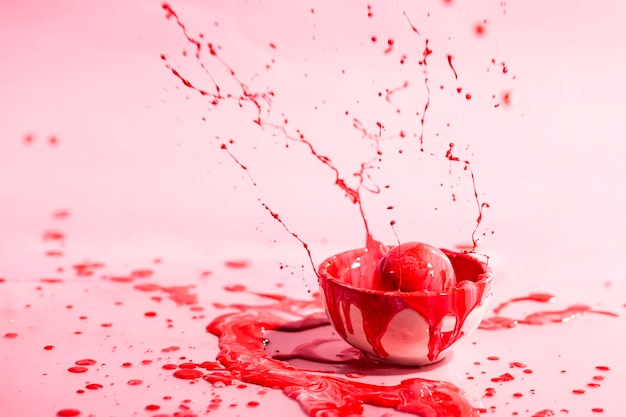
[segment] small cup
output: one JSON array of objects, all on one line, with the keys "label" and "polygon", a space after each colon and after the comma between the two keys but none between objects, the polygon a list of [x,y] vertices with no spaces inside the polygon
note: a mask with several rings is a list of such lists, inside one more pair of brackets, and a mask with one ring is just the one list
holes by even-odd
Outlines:
[{"label": "small cup", "polygon": [[486,263],[469,254],[441,249],[451,261],[457,280],[456,287],[444,292],[419,291],[409,292],[371,290],[373,275],[379,258],[363,248],[344,252],[328,258],[319,267],[318,281],[325,310],[334,328],[343,339],[366,354],[380,361],[404,366],[427,365],[442,360],[456,342],[476,329],[485,315],[487,304],[492,294],[492,275]]}]

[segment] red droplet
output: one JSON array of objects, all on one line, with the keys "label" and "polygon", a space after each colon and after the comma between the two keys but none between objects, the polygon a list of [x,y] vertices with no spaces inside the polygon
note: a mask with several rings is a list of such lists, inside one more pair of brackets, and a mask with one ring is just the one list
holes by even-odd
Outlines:
[{"label": "red droplet", "polygon": [[490,356],[488,357],[487,358],[487,359],[492,361],[496,361],[500,359],[498,356]]},{"label": "red droplet", "polygon": [[602,408],[592,408],[592,410],[591,411],[595,413],[603,413],[604,411],[604,409]]},{"label": "red droplet", "polygon": [[80,359],[82,360],[77,360],[75,363],[76,365],[87,366],[95,365],[98,362],[92,359]]},{"label": "red droplet", "polygon": [[178,351],[180,348],[177,346],[172,346],[168,347],[161,349],[162,352],[167,352]]},{"label": "red droplet", "polygon": [[132,363],[126,362],[122,364],[122,367],[127,368],[132,367]]},{"label": "red droplet", "polygon": [[49,230],[44,232],[43,236],[43,240],[46,241],[50,241],[61,240],[65,238],[65,235],[61,232],[53,230]]},{"label": "red droplet", "polygon": [[514,376],[509,373],[504,373],[506,374],[503,374],[498,377],[491,378],[491,381],[496,382],[505,382],[509,381],[514,380]]},{"label": "red droplet", "polygon": [[249,266],[250,262],[250,260],[242,259],[234,259],[236,260],[231,260],[225,261],[225,266],[229,267],[230,268],[245,268]]},{"label": "red droplet", "polygon": [[527,365],[520,362],[512,362],[509,364],[510,368],[526,368],[527,366]]},{"label": "red droplet", "polygon": [[84,366],[76,366],[68,368],[68,371],[72,373],[83,373],[88,371],[88,368]]},{"label": "red droplet", "polygon": [[154,317],[158,314],[156,312],[150,311],[143,314],[147,317]]},{"label": "red droplet", "polygon": [[15,338],[19,335],[16,333],[12,333],[12,332],[10,333],[6,333],[4,336],[4,338],[11,339]]},{"label": "red droplet", "polygon": [[65,209],[60,209],[53,212],[52,217],[55,219],[63,219],[68,217],[70,213],[69,210]]},{"label": "red droplet", "polygon": [[137,269],[132,271],[131,271],[130,275],[135,278],[147,278],[152,276],[154,272],[153,270],[149,269]]},{"label": "red droplet", "polygon": [[198,365],[198,367],[209,370],[221,369],[222,368],[220,364],[218,362],[206,361]]},{"label": "red droplet", "polygon": [[151,404],[145,407],[146,410],[151,411],[155,411],[160,409],[161,407],[159,405]]},{"label": "red droplet", "polygon": [[178,369],[178,366],[174,364],[164,364],[162,367],[163,369],[170,370]]},{"label": "red droplet", "polygon": [[607,366],[596,366],[595,369],[603,371],[608,371],[611,369]]},{"label": "red droplet", "polygon": [[75,409],[62,409],[57,412],[57,416],[60,417],[74,417],[80,415],[81,413],[79,410]]},{"label": "red droplet", "polygon": [[485,33],[485,27],[483,23],[479,23],[475,25],[474,30],[475,34],[480,37],[481,35],[482,37]]},{"label": "red droplet", "polygon": [[199,378],[203,376],[203,374],[201,371],[194,369],[181,369],[173,373],[173,376],[180,379],[195,379]]},{"label": "red droplet", "polygon": [[513,91],[506,91],[502,93],[502,101],[505,106],[510,106],[514,104],[518,101],[518,94]]},{"label": "red droplet", "polygon": [[51,345],[46,345],[45,347],[44,345],[44,350],[53,350],[55,347]]},{"label": "red droplet", "polygon": [[261,404],[257,401],[249,401],[247,404],[247,406],[252,408],[255,407],[259,406]]},{"label": "red droplet", "polygon": [[583,389],[575,389],[571,391],[575,394],[581,394],[585,393],[585,390]]},{"label": "red droplet", "polygon": [[127,384],[133,386],[141,385],[143,382],[142,380],[138,379],[132,379],[128,381]]},{"label": "red droplet", "polygon": [[86,385],[86,388],[90,390],[97,390],[103,388],[103,385],[95,383],[91,383],[91,384]]},{"label": "red droplet", "polygon": [[247,289],[246,286],[239,284],[235,284],[231,285],[228,285],[224,287],[224,290],[231,292],[241,292],[246,290]]},{"label": "red droplet", "polygon": [[531,417],[548,417],[556,415],[554,414],[556,413],[552,410],[547,409],[543,410],[542,410],[532,415],[534,416]]}]

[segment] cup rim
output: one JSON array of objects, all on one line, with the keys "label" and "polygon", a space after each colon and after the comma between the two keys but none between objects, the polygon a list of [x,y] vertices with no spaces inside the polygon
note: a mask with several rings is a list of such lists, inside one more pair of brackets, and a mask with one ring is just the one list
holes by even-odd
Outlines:
[{"label": "cup rim", "polygon": [[[489,265],[466,252],[458,252],[440,248],[449,258],[452,255],[461,255],[474,261],[480,265],[484,272],[477,275],[475,280],[464,280],[459,282],[450,290],[442,291],[419,290],[415,291],[385,291],[355,286],[345,282],[331,275],[328,271],[329,267],[334,261],[338,257],[353,253],[357,256],[366,252],[368,248],[357,248],[338,253],[327,258],[319,264],[318,271],[318,280],[321,284],[322,280],[329,281],[348,290],[377,295],[392,296],[404,298],[407,297],[425,297],[448,296],[454,293],[464,292],[468,290],[468,286],[458,284],[469,281],[478,286],[486,286],[490,285],[493,279],[493,274]],[[454,267],[454,261],[450,259]]]}]

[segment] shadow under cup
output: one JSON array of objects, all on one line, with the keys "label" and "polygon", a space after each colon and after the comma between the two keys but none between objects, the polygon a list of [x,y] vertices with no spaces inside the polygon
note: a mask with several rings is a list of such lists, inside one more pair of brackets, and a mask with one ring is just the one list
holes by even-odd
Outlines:
[{"label": "shadow under cup", "polygon": [[453,344],[476,329],[485,315],[487,304],[492,294],[492,275],[486,263],[469,254],[441,249],[451,261],[457,280],[456,287],[444,292],[418,291],[410,292],[390,291],[386,292],[372,289],[373,276],[380,257],[369,253],[363,248],[344,252],[331,257],[320,264],[318,281],[325,310],[334,328],[343,339],[366,354],[380,361],[406,366],[424,365],[441,361],[450,350]]}]

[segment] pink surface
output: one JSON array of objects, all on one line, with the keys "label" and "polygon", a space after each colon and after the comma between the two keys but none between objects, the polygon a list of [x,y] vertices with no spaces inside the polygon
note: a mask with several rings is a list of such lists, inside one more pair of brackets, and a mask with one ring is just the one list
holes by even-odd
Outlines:
[{"label": "pink surface", "polygon": [[[358,210],[334,184],[335,174],[296,139],[301,131],[319,154],[330,157],[349,187],[356,187],[360,163],[374,159],[371,182],[382,188],[379,194],[361,194],[372,233],[388,245],[396,242],[391,220],[400,241],[424,241],[443,248],[471,245],[478,212],[470,170],[445,158],[451,142],[454,156],[470,161],[479,202],[489,203],[475,235],[494,272],[494,304],[539,291],[557,295],[555,304],[520,303],[507,309],[508,317],[581,304],[620,315],[586,314],[570,322],[495,331],[477,330],[439,367],[369,372],[363,381],[390,385],[412,376],[449,381],[462,388],[471,404],[495,415],[530,415],[548,409],[567,416],[620,415],[626,404],[620,390],[626,371],[621,347],[626,301],[626,271],[621,260],[626,203],[623,120],[626,64],[623,18],[626,6],[620,2],[456,2],[344,2],[171,2],[191,38],[204,40],[201,56],[159,2],[3,2],[0,10],[0,188],[0,336],[4,376],[0,385],[0,410],[7,415],[56,415],[60,409],[77,408],[86,416],[164,414],[271,415],[278,407],[289,415],[304,415],[297,404],[279,392],[251,385],[218,387],[176,378],[161,365],[214,360],[218,344],[204,327],[229,304],[265,302],[253,294],[223,290],[227,285],[241,284],[252,290],[306,298],[318,288],[307,252],[261,204],[278,214],[288,228],[308,244],[315,264],[335,253],[363,246],[365,234]],[[193,285],[197,304],[168,299],[168,291],[144,292],[133,287],[152,282],[164,287]],[[86,357],[98,362],[79,375],[66,370]],[[303,341],[274,336],[274,345],[287,350]],[[224,262],[249,260],[249,266],[235,269]],[[193,86],[209,93],[205,96],[183,84],[172,69]],[[216,82],[224,99],[212,105]],[[243,170],[220,145],[224,144],[248,171]],[[509,371],[513,381],[491,381]],[[390,411],[367,407],[366,416]],[[102,389],[85,389],[88,383],[102,384]],[[332,337],[328,327],[316,331]],[[383,160],[375,161],[377,145]]]}]

